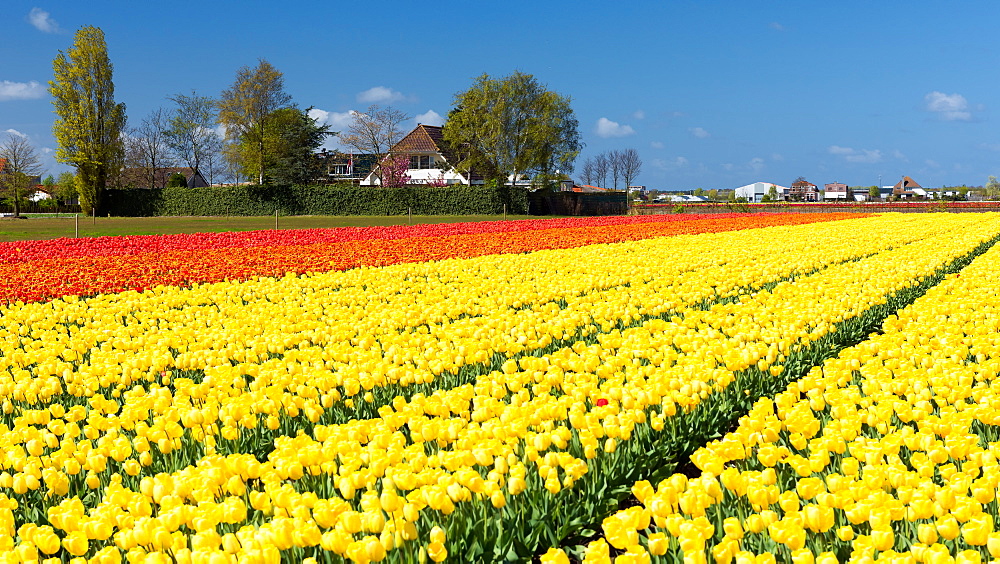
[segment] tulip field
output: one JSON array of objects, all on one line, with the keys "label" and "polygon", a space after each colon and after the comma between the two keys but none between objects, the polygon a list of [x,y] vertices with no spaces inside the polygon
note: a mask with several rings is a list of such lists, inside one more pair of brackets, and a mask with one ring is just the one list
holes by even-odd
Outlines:
[{"label": "tulip field", "polygon": [[570,219],[399,227],[0,242],[0,562],[520,562],[716,562],[721,564],[871,562],[987,562],[1000,557],[1000,294],[1000,213],[845,214],[728,214]]}]

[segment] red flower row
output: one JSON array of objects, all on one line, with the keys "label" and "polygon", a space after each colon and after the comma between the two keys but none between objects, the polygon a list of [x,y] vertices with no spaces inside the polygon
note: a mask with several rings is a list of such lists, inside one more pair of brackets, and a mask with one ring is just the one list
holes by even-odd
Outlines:
[{"label": "red flower row", "polygon": [[[408,238],[389,228],[389,236],[307,242],[318,233],[343,230],[323,230],[234,233],[200,236],[165,236],[167,244],[159,237],[99,238],[106,246],[91,243],[89,255],[71,244],[68,252],[53,244],[47,257],[0,264],[0,303],[38,301],[66,295],[87,295],[128,290],[142,290],[160,285],[187,285],[228,280],[242,280],[254,276],[276,276],[380,265],[564,248],[675,235],[726,231],[768,226],[812,223],[862,216],[862,214],[777,214],[688,216],[682,219],[664,216],[644,216],[640,218],[596,218],[589,220],[550,220],[567,226],[523,229],[520,222],[501,222],[483,225],[480,233],[433,234],[435,226],[402,227]],[[192,244],[187,248],[179,248],[177,237],[188,237]],[[473,229],[474,224],[464,224],[456,229]],[[495,230],[500,226],[512,227],[506,231]],[[65,244],[80,240],[62,239]],[[142,241],[152,244],[143,248]],[[246,244],[240,244],[242,234]]]},{"label": "red flower row", "polygon": [[71,238],[13,242],[0,242],[0,265],[57,257],[132,255],[153,252],[186,251],[211,249],[265,247],[354,241],[408,239],[408,238],[493,233],[509,233],[561,228],[580,228],[698,220],[707,217],[719,218],[717,214],[707,215],[690,214],[670,216],[614,216],[439,224],[425,224],[409,226],[355,227],[291,230],[268,230],[237,232],[128,236],[111,236],[75,239]]}]

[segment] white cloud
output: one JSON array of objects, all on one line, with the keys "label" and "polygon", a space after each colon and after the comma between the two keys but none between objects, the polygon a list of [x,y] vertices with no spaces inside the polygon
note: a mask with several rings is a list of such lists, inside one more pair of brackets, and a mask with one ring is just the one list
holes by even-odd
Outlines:
[{"label": "white cloud", "polygon": [[932,167],[937,168],[941,167],[939,163],[933,160],[928,159],[925,162],[926,165]]},{"label": "white cloud", "polygon": [[784,31],[785,27],[781,24],[777,22],[771,22],[769,25],[770,28],[775,30],[778,31]]},{"label": "white cloud", "polygon": [[36,99],[45,96],[45,87],[36,81],[32,81],[25,83],[4,80],[0,82],[0,101]]},{"label": "white cloud", "polygon": [[429,110],[423,114],[419,114],[415,117],[416,123],[421,124],[435,126],[440,126],[444,124],[444,118],[436,112],[432,110]]},{"label": "white cloud", "polygon": [[845,156],[846,162],[857,163],[862,163],[871,164],[880,162],[884,159],[881,150],[869,150],[863,149],[859,152]]},{"label": "white cloud", "polygon": [[652,161],[653,166],[662,170],[669,171],[675,170],[687,166],[690,160],[682,156],[678,156],[672,159],[663,159],[657,158]]},{"label": "white cloud", "polygon": [[771,160],[778,162],[784,161],[784,157],[782,154],[774,153],[771,156]]},{"label": "white cloud", "polygon": [[945,121],[971,121],[972,115],[969,110],[967,100],[961,95],[956,93],[948,95],[938,91],[929,92],[925,97],[925,110],[938,114],[939,118]]},{"label": "white cloud", "polygon": [[11,134],[22,138],[23,139],[27,139],[28,137],[27,135],[17,130],[13,129],[8,129],[3,132],[9,134]]},{"label": "white cloud", "polygon": [[357,112],[350,110],[346,112],[330,112],[316,108],[311,108],[308,113],[309,117],[318,123],[329,125],[336,131],[341,131],[347,127],[352,121],[354,116]]},{"label": "white cloud", "polygon": [[909,162],[909,160],[906,155],[897,149],[892,151],[892,157],[898,160],[905,162]]},{"label": "white cloud", "polygon": [[645,119],[645,112],[642,110],[638,110],[633,113],[633,118],[639,120]]},{"label": "white cloud", "polygon": [[707,138],[711,136],[708,131],[701,127],[695,127],[693,128],[689,128],[689,132],[696,138],[703,139]]},{"label": "white cloud", "polygon": [[603,138],[622,137],[628,136],[634,134],[635,130],[630,125],[622,125],[603,117],[598,120],[596,127],[596,132],[598,136]]},{"label": "white cloud", "polygon": [[357,101],[361,103],[373,104],[384,103],[394,103],[408,99],[405,95],[399,92],[383,86],[376,86],[357,94]]},{"label": "white cloud", "polygon": [[654,141],[650,144],[653,149],[661,149],[665,148],[665,144],[659,141]]},{"label": "white cloud", "polygon": [[37,30],[47,33],[56,33],[60,31],[59,25],[55,20],[51,18],[49,12],[43,10],[37,7],[31,9],[28,15],[28,20]]},{"label": "white cloud", "polygon": [[759,172],[761,170],[765,167],[764,159],[758,157],[754,158],[748,163],[750,168],[755,172]]},{"label": "white cloud", "polygon": [[[833,145],[828,148],[828,153],[834,155],[843,156],[846,162],[855,163],[864,163],[869,164],[881,162],[884,156],[881,150],[872,150],[864,149],[856,150],[852,148]],[[893,156],[902,160],[907,158],[898,151],[894,151]]]}]

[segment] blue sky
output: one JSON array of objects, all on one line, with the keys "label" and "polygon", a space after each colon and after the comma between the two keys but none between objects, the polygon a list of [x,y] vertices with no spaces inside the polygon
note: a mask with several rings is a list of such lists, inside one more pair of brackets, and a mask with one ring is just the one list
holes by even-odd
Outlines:
[{"label": "blue sky", "polygon": [[[894,184],[905,173],[925,186],[983,185],[988,175],[1000,175],[1000,140],[996,112],[1000,52],[995,39],[1000,3],[993,1],[943,2],[749,2],[745,1],[661,2],[367,2],[90,2],[6,0],[0,28],[0,132],[17,131],[51,156],[53,110],[45,88],[56,53],[71,46],[74,31],[87,24],[103,28],[115,70],[116,97],[135,123],[179,92],[215,96],[231,84],[238,68],[264,57],[284,73],[286,89],[300,107],[311,107],[338,131],[349,113],[379,101],[433,124],[447,115],[455,95],[483,72],[499,77],[516,70],[533,74],[551,89],[571,97],[586,147],[577,163],[577,172],[585,157],[611,149],[637,148],[644,163],[638,182],[654,189],[731,188],[759,180],[787,185],[800,175],[817,184],[843,182],[853,185]],[[50,173],[68,169],[48,156]]]}]

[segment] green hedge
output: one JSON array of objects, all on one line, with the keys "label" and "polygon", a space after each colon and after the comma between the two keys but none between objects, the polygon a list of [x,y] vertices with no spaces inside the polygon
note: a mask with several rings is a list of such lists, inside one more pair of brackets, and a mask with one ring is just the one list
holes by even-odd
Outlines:
[{"label": "green hedge", "polygon": [[116,216],[257,216],[274,214],[276,209],[280,215],[404,215],[410,210],[415,215],[490,215],[503,213],[505,204],[507,213],[522,215],[528,213],[527,189],[521,188],[488,188],[484,186],[440,187],[417,186],[395,189],[349,185],[328,186],[253,186],[106,190],[103,196],[101,212]]}]

